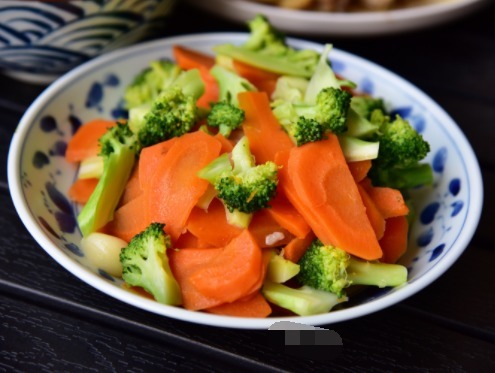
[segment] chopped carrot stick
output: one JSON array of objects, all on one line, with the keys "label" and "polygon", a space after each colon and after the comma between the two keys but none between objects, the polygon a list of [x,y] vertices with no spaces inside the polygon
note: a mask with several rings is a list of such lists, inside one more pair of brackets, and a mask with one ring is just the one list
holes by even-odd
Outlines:
[{"label": "chopped carrot stick", "polygon": [[369,220],[378,240],[382,239],[385,229],[385,219],[380,211],[374,202],[374,201],[370,196],[365,188],[359,184],[357,184],[359,193],[361,196],[364,205],[366,209],[366,214]]}]

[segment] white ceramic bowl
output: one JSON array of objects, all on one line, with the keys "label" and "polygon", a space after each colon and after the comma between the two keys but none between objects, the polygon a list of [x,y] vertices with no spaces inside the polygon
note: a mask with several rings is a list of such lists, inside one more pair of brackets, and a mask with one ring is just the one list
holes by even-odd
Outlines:
[{"label": "white ceramic bowl", "polygon": [[57,1],[1,0],[0,8],[0,70],[19,79],[36,83],[48,83],[72,68],[94,57],[123,46],[127,46],[142,40],[156,36],[162,36],[166,18],[172,10],[175,0],[132,0],[128,1],[116,0],[89,1],[83,0]]},{"label": "white ceramic bowl", "polygon": [[466,16],[488,2],[488,0],[453,0],[426,5],[385,11],[339,12],[330,12],[303,10],[287,9],[246,0],[185,0],[193,5],[211,13],[233,21],[245,23],[259,13],[266,15],[277,29],[293,34],[302,35],[338,36],[353,37],[366,37],[404,32],[426,28],[445,23]]},{"label": "white ceramic bowl", "polygon": [[[433,165],[435,180],[433,188],[416,190],[414,197],[418,210],[417,218],[412,229],[408,252],[400,261],[409,268],[409,282],[400,288],[379,290],[371,288],[355,297],[340,310],[308,317],[253,319],[218,316],[164,305],[129,292],[122,288],[120,279],[111,277],[88,263],[79,244],[81,237],[75,218],[79,208],[68,200],[67,191],[76,176],[76,168],[65,161],[63,156],[66,143],[80,123],[98,117],[112,118],[118,115],[122,107],[123,87],[152,60],[172,56],[172,45],[179,44],[205,52],[210,52],[213,45],[226,42],[239,43],[247,39],[247,34],[203,34],[171,38],[119,50],[97,58],[79,67],[57,80],[38,97],[24,115],[14,135],[9,154],[8,167],[9,186],[15,206],[24,224],[40,246],[61,265],[86,283],[119,300],[161,315],[197,323],[224,327],[266,329],[276,321],[289,320],[312,325],[330,324],[359,317],[385,308],[403,300],[421,290],[442,275],[459,257],[473,236],[481,213],[483,193],[480,170],[472,148],[456,124],[438,105],[414,86],[401,78],[373,63],[337,49],[332,51],[331,58],[335,70],[358,84],[360,89],[384,98],[387,104],[411,121],[430,143],[431,152],[426,160]],[[297,47],[321,50],[321,45],[289,38],[290,43]]]}]

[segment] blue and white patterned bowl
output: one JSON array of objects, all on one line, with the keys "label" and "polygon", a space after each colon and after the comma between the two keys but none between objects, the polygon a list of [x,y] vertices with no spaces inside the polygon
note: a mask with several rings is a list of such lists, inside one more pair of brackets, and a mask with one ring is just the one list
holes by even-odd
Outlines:
[{"label": "blue and white patterned bowl", "polygon": [[[281,318],[257,319],[234,318],[190,311],[160,304],[125,290],[120,279],[111,276],[88,262],[80,246],[81,234],[76,224],[77,206],[68,201],[67,190],[76,177],[77,168],[65,161],[63,156],[68,140],[83,122],[99,117],[116,118],[122,113],[123,90],[135,74],[147,65],[149,61],[166,57],[172,58],[172,45],[179,44],[205,52],[210,52],[213,45],[226,42],[239,43],[246,39],[247,34],[203,34],[171,38],[143,44],[110,53],[80,66],[56,81],[36,100],[24,115],[14,136],[9,154],[8,171],[10,191],[17,210],[26,227],[42,248],[64,267],[85,282],[117,299],[158,314],[187,321],[224,327],[266,329]],[[314,325],[329,324],[362,316],[382,309],[401,301],[424,288],[444,273],[462,254],[475,232],[481,212],[483,195],[481,173],[473,150],[456,124],[438,105],[414,86],[392,73],[370,62],[335,48],[330,55],[335,71],[357,83],[360,89],[385,99],[388,106],[410,120],[431,144],[431,152],[427,159],[433,166],[435,180],[434,187],[414,190],[414,199],[418,213],[412,228],[408,252],[400,261],[409,268],[409,279],[407,285],[393,289],[370,289],[353,298],[343,309],[316,316],[288,318],[294,321]],[[321,49],[321,45],[289,38],[294,47]]]},{"label": "blue and white patterned bowl", "polygon": [[160,36],[167,21],[166,18],[172,10],[175,0],[82,0],[60,1],[1,0],[0,5],[0,70],[24,80],[40,83],[47,83],[78,65],[100,54],[156,36]]}]

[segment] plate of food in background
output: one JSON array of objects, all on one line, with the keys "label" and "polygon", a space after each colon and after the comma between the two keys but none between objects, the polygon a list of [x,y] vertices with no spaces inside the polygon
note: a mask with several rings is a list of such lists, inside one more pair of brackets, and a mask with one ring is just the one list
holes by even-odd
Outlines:
[{"label": "plate of food in background", "polygon": [[300,35],[328,35],[349,37],[382,35],[416,30],[442,24],[466,16],[488,2],[484,0],[211,0],[206,2],[199,0],[187,0],[190,4],[199,8],[230,20],[243,23],[257,14],[263,14],[270,18],[273,25],[282,31]]}]

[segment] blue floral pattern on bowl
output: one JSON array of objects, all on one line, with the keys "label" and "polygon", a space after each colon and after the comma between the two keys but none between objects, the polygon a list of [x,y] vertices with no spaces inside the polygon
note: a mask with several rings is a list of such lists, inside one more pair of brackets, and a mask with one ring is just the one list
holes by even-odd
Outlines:
[{"label": "blue floral pattern on bowl", "polygon": [[[239,327],[268,328],[275,320],[242,320],[242,327],[238,321],[161,305],[121,289],[121,280],[113,277],[88,262],[79,244],[81,237],[75,218],[80,208],[69,201],[66,193],[77,175],[77,167],[64,161],[64,151],[68,140],[84,122],[98,117],[118,118],[123,115],[122,99],[123,89],[137,72],[141,71],[152,59],[172,58],[172,46],[177,43],[205,52],[210,52],[213,45],[228,42],[240,42],[246,39],[244,34],[207,34],[172,38],[145,44],[97,58],[83,68],[56,82],[34,103],[21,122],[20,129],[16,135],[18,144],[9,156],[9,180],[14,201],[25,224],[44,249],[66,268],[85,281],[116,298],[159,314],[212,325]],[[430,143],[431,151],[426,160],[433,166],[435,180],[433,187],[416,188],[412,193],[415,204],[415,220],[410,231],[409,250],[400,261],[410,269],[408,285],[392,289],[369,289],[353,299],[341,309],[322,315],[300,318],[301,322],[312,324],[327,324],[367,314],[402,300],[425,287],[443,273],[461,254],[474,233],[481,212],[482,188],[479,166],[470,145],[453,121],[433,101],[407,82],[380,67],[340,50],[333,50],[331,56],[333,66],[338,73],[355,82],[369,93],[383,98],[389,109],[400,114],[410,121]],[[297,47],[321,49],[320,45],[297,40],[290,40]]]},{"label": "blue floral pattern on bowl", "polygon": [[166,19],[175,1],[149,0],[101,0],[66,2],[12,1],[0,1],[0,69],[12,72],[46,75],[59,75],[82,63],[100,54],[160,34],[166,24]]}]

